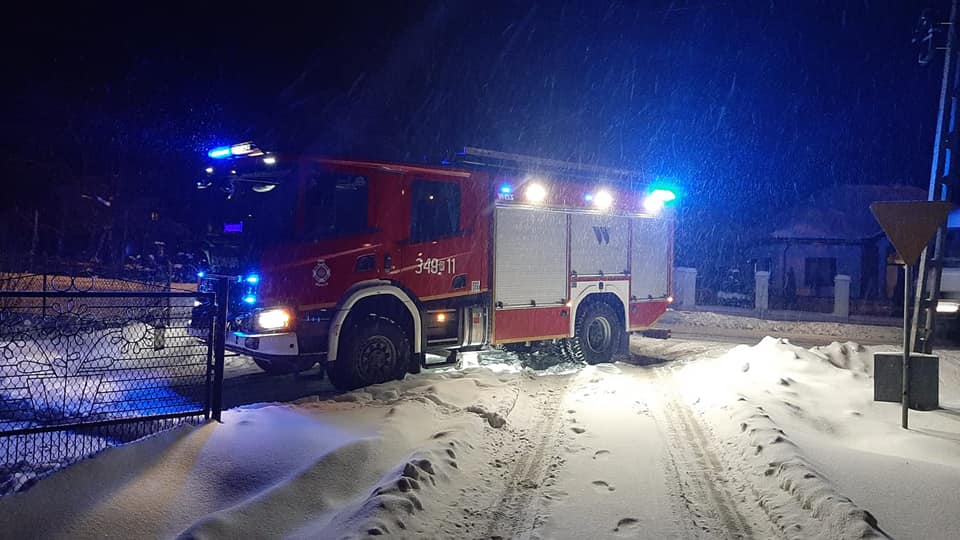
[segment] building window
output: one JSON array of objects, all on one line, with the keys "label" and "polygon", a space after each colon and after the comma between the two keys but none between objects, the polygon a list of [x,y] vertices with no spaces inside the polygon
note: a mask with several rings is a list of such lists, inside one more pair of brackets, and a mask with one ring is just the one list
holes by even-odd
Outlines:
[{"label": "building window", "polygon": [[827,258],[817,257],[815,258],[806,258],[805,262],[804,283],[806,287],[828,287],[833,285],[834,278],[836,274],[836,258]]},{"label": "building window", "polygon": [[460,215],[461,193],[459,183],[431,181],[418,179],[414,181],[412,188],[412,205],[410,241],[414,243],[423,242],[456,235],[460,233]]}]

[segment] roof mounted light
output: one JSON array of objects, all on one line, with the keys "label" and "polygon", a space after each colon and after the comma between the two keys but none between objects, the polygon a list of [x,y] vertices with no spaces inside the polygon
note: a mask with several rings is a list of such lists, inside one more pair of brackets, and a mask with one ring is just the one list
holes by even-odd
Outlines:
[{"label": "roof mounted light", "polygon": [[207,152],[208,157],[215,159],[223,159],[235,156],[253,155],[254,156],[263,155],[263,152],[251,141],[241,143],[213,148]]},{"label": "roof mounted light", "polygon": [[237,156],[250,154],[255,152],[256,148],[252,142],[245,142],[230,146],[230,151],[231,155]]},{"label": "roof mounted light", "polygon": [[672,191],[665,189],[654,189],[646,197],[643,202],[644,209],[648,212],[654,214],[659,213],[667,203],[674,201],[676,198],[676,194]]},{"label": "roof mounted light", "polygon": [[541,203],[546,199],[547,191],[543,185],[539,183],[530,183],[525,189],[524,194],[527,201],[533,203]]},{"label": "roof mounted light", "polygon": [[208,157],[215,159],[222,159],[227,158],[231,156],[231,147],[218,147],[208,151]]},{"label": "roof mounted light", "polygon": [[606,210],[610,208],[613,202],[613,196],[609,191],[605,190],[601,190],[594,195],[593,199],[593,203],[598,209],[602,210]]}]

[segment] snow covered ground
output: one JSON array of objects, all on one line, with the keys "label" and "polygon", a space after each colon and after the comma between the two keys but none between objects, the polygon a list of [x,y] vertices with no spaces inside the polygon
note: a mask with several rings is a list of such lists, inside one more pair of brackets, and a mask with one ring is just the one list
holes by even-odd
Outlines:
[{"label": "snow covered ground", "polygon": [[860,538],[887,535],[897,538],[956,538],[960,520],[955,492],[960,482],[960,353],[941,352],[941,410],[911,413],[911,430],[899,429],[899,404],[872,402],[871,354],[897,348],[844,342],[810,350],[770,337],[748,346],[711,341],[638,339],[633,342],[634,362],[586,367],[563,365],[544,372],[525,371],[506,353],[466,358],[464,364],[326,399],[248,406],[226,412],[223,423],[181,428],[107,451],[48,477],[25,492],[0,499],[0,536],[45,538],[162,537],[226,538],[243,537],[333,538],[379,536],[418,538]]}]

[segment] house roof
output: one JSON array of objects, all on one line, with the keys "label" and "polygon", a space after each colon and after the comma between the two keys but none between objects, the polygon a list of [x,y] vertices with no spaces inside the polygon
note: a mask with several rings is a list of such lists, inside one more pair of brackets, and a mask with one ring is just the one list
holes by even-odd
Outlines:
[{"label": "house roof", "polygon": [[873,237],[883,232],[870,210],[869,206],[872,202],[889,201],[927,200],[927,192],[914,186],[894,185],[841,185],[816,192],[796,205],[792,211],[788,212],[780,227],[773,231],[769,236],[781,239],[815,239],[857,241]]}]

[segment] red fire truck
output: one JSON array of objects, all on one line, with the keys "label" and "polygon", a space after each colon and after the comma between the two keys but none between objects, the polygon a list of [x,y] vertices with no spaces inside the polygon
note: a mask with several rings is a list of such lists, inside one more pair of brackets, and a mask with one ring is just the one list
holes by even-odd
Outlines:
[{"label": "red fire truck", "polygon": [[590,363],[607,362],[627,350],[629,333],[650,328],[670,304],[674,219],[669,203],[676,197],[669,189],[633,188],[643,180],[632,172],[467,148],[452,165],[428,166],[272,154],[247,143],[211,150],[205,186],[218,184],[233,197],[273,197],[256,208],[262,220],[225,224],[224,230],[256,227],[259,256],[254,273],[238,279],[253,310],[230,325],[227,348],[250,356],[269,373],[299,372],[320,363],[336,388],[350,389],[394,379],[427,365],[428,351],[440,351],[447,360],[464,351],[491,345],[527,345],[551,341]]}]

